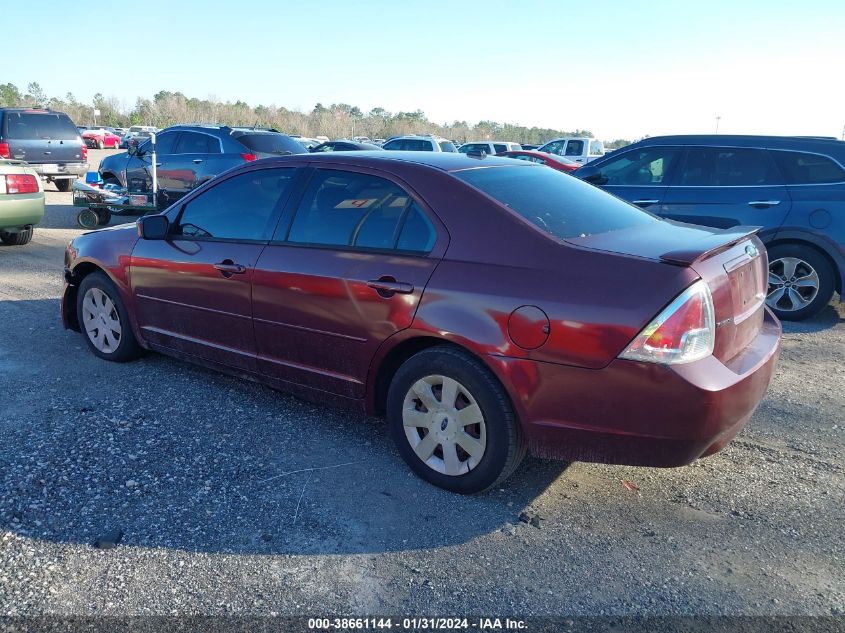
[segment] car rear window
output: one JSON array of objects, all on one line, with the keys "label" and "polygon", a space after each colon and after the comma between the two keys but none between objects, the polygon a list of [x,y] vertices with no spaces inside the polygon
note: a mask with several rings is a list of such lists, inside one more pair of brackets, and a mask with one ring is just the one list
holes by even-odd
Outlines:
[{"label": "car rear window", "polygon": [[58,113],[7,112],[5,118],[5,137],[9,139],[38,139],[75,140],[79,135],[79,131],[66,114]]},{"label": "car rear window", "polygon": [[508,207],[539,228],[560,239],[575,238],[633,227],[659,221],[656,217],[589,184],[559,171],[538,166],[472,168],[453,173],[457,177]]},{"label": "car rear window", "polygon": [[291,138],[282,134],[262,133],[256,134],[243,134],[236,139],[247,148],[255,152],[277,154],[285,154],[289,153],[294,154],[305,153],[306,151],[302,144]]},{"label": "car rear window", "polygon": [[457,148],[449,141],[440,141],[439,144],[440,147],[443,152],[457,152]]},{"label": "car rear window", "polygon": [[432,142],[424,139],[397,139],[386,143],[382,149],[389,150],[418,151],[433,151]]},{"label": "car rear window", "polygon": [[815,154],[787,151],[771,151],[777,165],[787,184],[815,184],[836,183],[845,181],[845,172],[842,167],[828,157]]}]

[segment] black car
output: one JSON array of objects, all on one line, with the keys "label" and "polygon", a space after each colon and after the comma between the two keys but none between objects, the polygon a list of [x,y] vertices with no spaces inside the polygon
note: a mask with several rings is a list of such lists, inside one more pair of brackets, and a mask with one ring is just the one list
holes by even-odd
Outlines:
[{"label": "black car", "polygon": [[741,225],[761,227],[757,235],[767,245],[770,271],[768,289],[764,289],[769,307],[783,320],[799,320],[811,317],[828,304],[835,290],[844,299],[845,271],[845,142],[830,138],[721,135],[684,135],[647,138],[597,159],[578,169],[573,174],[666,219],[725,229]]},{"label": "black car", "polygon": [[[226,126],[200,125],[180,125],[168,128],[156,134],[157,175],[159,191],[159,205],[164,206],[232,167],[257,159],[288,154],[307,153],[303,146],[286,135],[272,129],[254,128],[234,128]],[[100,164],[99,172],[105,184],[115,184],[125,187],[131,192],[146,192],[152,190],[151,159],[151,139],[146,139],[135,145],[131,145],[128,152],[106,157]]]},{"label": "black car", "polygon": [[325,152],[346,151],[383,150],[380,146],[373,144],[364,142],[341,140],[335,140],[322,143],[313,148],[309,151],[314,153]]},{"label": "black car", "polygon": [[0,108],[0,158],[5,158],[25,161],[46,181],[54,182],[59,191],[69,191],[74,180],[88,171],[87,148],[80,135],[79,131],[67,114],[58,111],[26,108]]},{"label": "black car", "polygon": [[539,148],[539,145],[533,144],[526,144],[522,143],[521,146],[523,150],[535,150]]}]

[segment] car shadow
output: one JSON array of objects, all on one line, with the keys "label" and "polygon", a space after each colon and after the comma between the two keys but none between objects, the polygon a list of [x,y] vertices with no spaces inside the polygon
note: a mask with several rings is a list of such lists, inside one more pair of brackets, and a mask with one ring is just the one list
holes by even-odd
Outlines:
[{"label": "car shadow", "polygon": [[90,354],[80,334],[61,330],[57,300],[0,301],[0,322],[12,331],[34,328],[43,334],[30,340],[26,355],[20,355],[13,336],[0,337],[0,371],[8,383],[7,392],[19,394],[7,407],[0,429],[0,529],[37,539],[82,544],[118,537],[121,547],[173,548],[193,551],[262,554],[374,553],[449,546],[502,530],[532,518],[531,505],[568,467],[564,463],[528,459],[506,483],[477,496],[459,496],[434,487],[413,476],[390,442],[384,422],[359,413],[305,402],[258,385],[154,354],[126,364],[107,363]]},{"label": "car shadow", "polygon": [[812,317],[803,321],[782,321],[783,330],[785,334],[802,333],[815,333],[830,329],[837,325],[845,323],[845,316],[843,313],[840,302],[834,297],[833,302],[829,304]]}]

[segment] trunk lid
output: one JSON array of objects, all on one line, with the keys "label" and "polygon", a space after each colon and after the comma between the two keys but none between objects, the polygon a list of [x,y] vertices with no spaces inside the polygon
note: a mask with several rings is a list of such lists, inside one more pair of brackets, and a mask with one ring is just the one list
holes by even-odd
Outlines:
[{"label": "trunk lid", "polygon": [[765,248],[755,234],[759,227],[735,227],[725,230],[668,221],[663,221],[635,228],[568,240],[580,246],[662,261],[666,265],[689,267],[708,284],[713,299],[716,325],[714,356],[724,363],[731,360],[752,342],[762,327],[768,276],[768,264]]}]

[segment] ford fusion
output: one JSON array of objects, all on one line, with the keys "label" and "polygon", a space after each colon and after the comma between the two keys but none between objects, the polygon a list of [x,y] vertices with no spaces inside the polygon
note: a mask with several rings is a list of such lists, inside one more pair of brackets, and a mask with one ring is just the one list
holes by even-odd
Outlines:
[{"label": "ford fusion", "polygon": [[541,457],[648,466],[680,466],[724,448],[749,419],[770,383],[780,348],[780,324],[766,306],[767,255],[752,226],[723,230],[666,221],[554,169],[507,159],[428,152],[355,152],[285,156],[247,163],[212,180],[160,214],[142,217],[138,223],[82,234],[67,247],[62,317],[66,327],[80,331],[94,355],[122,363],[152,350],[257,381],[311,400],[348,404],[386,417],[391,437],[412,470],[430,483],[462,494],[483,491],[510,476],[528,450]]}]

